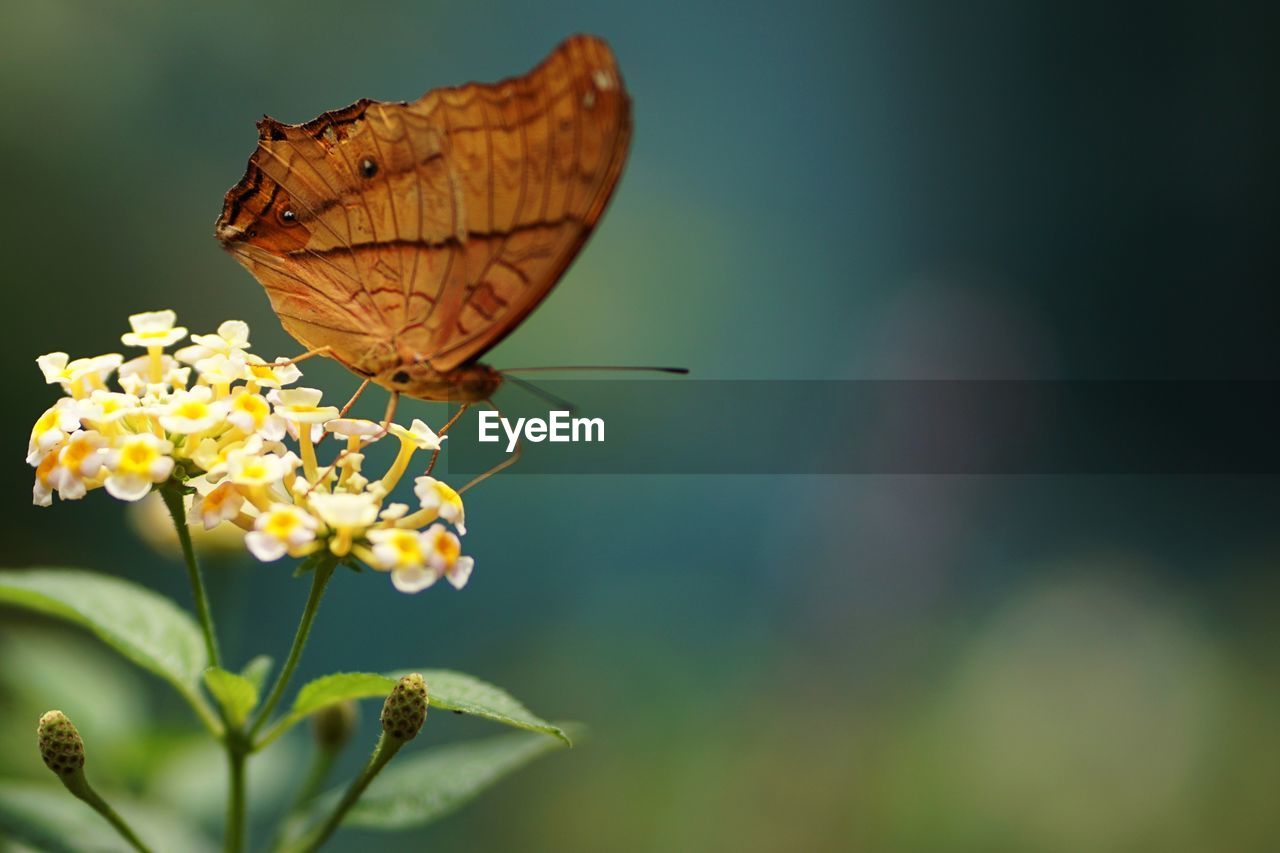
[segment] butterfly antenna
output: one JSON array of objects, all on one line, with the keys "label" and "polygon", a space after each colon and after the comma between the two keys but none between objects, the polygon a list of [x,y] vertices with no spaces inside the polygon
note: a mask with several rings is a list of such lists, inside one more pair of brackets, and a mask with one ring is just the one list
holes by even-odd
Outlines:
[{"label": "butterfly antenna", "polygon": [[558,408],[567,409],[571,414],[577,411],[576,405],[526,380],[513,376],[505,376],[504,378],[543,400]]},{"label": "butterfly antenna", "polygon": [[690,369],[682,367],[652,366],[619,366],[597,365],[576,365],[572,366],[538,366],[510,368],[498,371],[502,374],[536,372],[583,371],[633,372],[658,372],[683,375],[689,374]]}]

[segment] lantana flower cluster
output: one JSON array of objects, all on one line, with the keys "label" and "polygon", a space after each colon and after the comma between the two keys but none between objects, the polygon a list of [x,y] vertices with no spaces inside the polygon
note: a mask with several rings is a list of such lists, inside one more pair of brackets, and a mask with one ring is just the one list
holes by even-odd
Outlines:
[{"label": "lantana flower cluster", "polygon": [[[59,351],[36,359],[47,383],[59,385],[65,394],[35,422],[26,459],[35,469],[34,504],[49,506],[55,491],[62,500],[77,500],[99,487],[122,501],[138,501],[156,488],[180,488],[187,496],[189,520],[210,529],[229,523],[244,530],[247,549],[261,561],[307,557],[328,550],[335,558],[360,561],[389,575],[397,590],[416,593],[443,577],[458,589],[466,585],[474,561],[461,553],[460,535],[465,534],[464,506],[457,491],[427,474],[413,480],[416,506],[388,500],[418,452],[439,452],[442,440],[420,419],[406,427],[341,416],[339,408],[324,404],[321,390],[294,386],[302,374],[297,365],[282,357],[270,363],[250,352],[248,325],[228,320],[213,334],[190,336],[191,343],[170,353],[166,350],[188,337],[172,310],[134,314],[121,343],[146,352],[127,361],[120,353],[73,359]],[[390,435],[400,446],[387,472],[373,480],[364,469],[366,446]],[[341,446],[328,465],[318,461],[317,449],[329,437]]]}]

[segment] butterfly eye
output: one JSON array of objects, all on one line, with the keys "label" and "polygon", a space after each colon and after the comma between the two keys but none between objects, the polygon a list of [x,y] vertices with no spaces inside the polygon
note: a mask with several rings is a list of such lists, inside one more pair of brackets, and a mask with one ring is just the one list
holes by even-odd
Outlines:
[{"label": "butterfly eye", "polygon": [[378,169],[376,162],[369,158],[364,158],[360,164],[360,169],[361,173],[366,179],[371,178],[377,173]]},{"label": "butterfly eye", "polygon": [[403,384],[408,382],[410,378],[409,374],[405,370],[401,370],[392,375],[392,381],[398,384]]}]

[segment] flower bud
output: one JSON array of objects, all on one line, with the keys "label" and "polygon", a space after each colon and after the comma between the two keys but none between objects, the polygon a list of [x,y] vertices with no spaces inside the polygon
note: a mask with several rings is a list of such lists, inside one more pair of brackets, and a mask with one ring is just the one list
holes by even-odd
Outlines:
[{"label": "flower bud", "polygon": [[38,729],[38,741],[42,759],[46,765],[61,778],[69,777],[83,769],[85,761],[83,742],[76,728],[61,710],[51,710],[40,718]]},{"label": "flower bud", "polygon": [[335,751],[343,747],[354,733],[357,722],[357,706],[354,701],[348,700],[326,706],[313,714],[311,722],[314,739],[321,748],[330,751]]},{"label": "flower bud", "polygon": [[411,740],[417,735],[425,720],[428,702],[427,688],[422,675],[417,672],[401,678],[392,690],[384,705],[381,716],[381,724],[385,733],[391,737],[403,741]]}]

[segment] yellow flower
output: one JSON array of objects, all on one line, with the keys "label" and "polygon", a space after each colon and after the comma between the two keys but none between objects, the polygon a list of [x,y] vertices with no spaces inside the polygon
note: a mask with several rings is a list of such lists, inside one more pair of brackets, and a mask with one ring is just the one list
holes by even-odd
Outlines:
[{"label": "yellow flower", "polygon": [[234,358],[243,356],[249,347],[249,326],[240,320],[228,320],[219,325],[216,334],[206,335],[192,334],[191,339],[194,343],[177,351],[174,355],[178,360],[188,364],[197,365],[197,363],[216,355]]},{"label": "yellow flower", "polygon": [[401,443],[399,451],[388,472],[377,485],[383,495],[388,495],[396,487],[416,450],[426,450],[439,451],[443,437],[439,437],[422,421],[416,418],[408,429],[394,423],[389,425],[388,431],[399,439]]},{"label": "yellow flower", "polygon": [[70,360],[65,352],[55,352],[38,357],[37,362],[48,384],[60,384],[68,394],[76,398],[83,397],[96,388],[101,388],[107,376],[121,365],[122,356],[113,354]]},{"label": "yellow flower", "polygon": [[466,584],[474,567],[474,560],[470,557],[461,555],[461,546],[458,536],[446,530],[442,525],[434,524],[423,531],[423,535],[429,539],[431,549],[426,563],[439,574],[444,576],[457,589],[462,589]]},{"label": "yellow flower", "polygon": [[392,528],[371,530],[368,535],[371,544],[372,568],[390,572],[393,585],[402,592],[415,593],[432,586],[440,575],[426,564],[432,543],[426,533],[414,530]]},{"label": "yellow flower", "polygon": [[97,476],[103,465],[101,450],[106,440],[96,431],[84,431],[72,434],[59,451],[57,465],[48,475],[48,479],[63,500],[78,500],[84,497],[88,488],[87,480],[91,480]]},{"label": "yellow flower", "polygon": [[68,435],[80,427],[80,420],[75,400],[65,397],[60,399],[37,420],[31,432],[26,460],[28,465],[37,466],[51,450],[65,441]]},{"label": "yellow flower", "polygon": [[334,534],[329,547],[335,555],[344,556],[349,552],[354,540],[360,538],[377,521],[379,503],[371,494],[313,492],[308,499],[310,507],[319,518]]},{"label": "yellow flower", "polygon": [[246,365],[249,381],[261,387],[278,389],[291,384],[301,377],[302,373],[299,368],[288,359],[282,357],[277,359],[275,364],[269,364],[259,357],[254,355],[248,355],[246,359]]},{"label": "yellow flower", "polygon": [[171,433],[187,435],[204,432],[212,428],[224,417],[226,406],[220,401],[213,401],[213,391],[208,386],[198,386],[190,391],[176,391],[159,417],[159,422],[165,430]]},{"label": "yellow flower", "polygon": [[58,462],[58,453],[49,452],[37,466],[35,480],[33,488],[33,505],[46,507],[51,505],[54,487],[51,476]]},{"label": "yellow flower", "polygon": [[127,436],[107,453],[105,462],[108,472],[104,485],[111,495],[121,500],[134,501],[141,499],[149,492],[153,484],[162,482],[168,478],[174,468],[174,461],[169,455],[173,450],[172,443],[149,433]]},{"label": "yellow flower", "polygon": [[153,384],[170,386],[174,388],[185,388],[189,383],[191,368],[180,365],[171,355],[163,354],[158,357],[160,379],[153,381],[151,372],[156,362],[148,355],[141,356],[125,362],[119,367],[118,380],[122,388],[127,392],[141,397],[148,391],[148,387]]},{"label": "yellow flower", "polygon": [[179,341],[187,335],[187,328],[175,326],[176,314],[172,309],[131,315],[129,319],[132,331],[123,335],[121,340],[126,346],[143,347],[167,347]]},{"label": "yellow flower", "polygon": [[437,450],[441,448],[441,443],[447,436],[441,437],[436,435],[427,424],[416,418],[408,429],[393,423],[389,425],[388,431],[403,442],[412,444],[417,450]]},{"label": "yellow flower", "polygon": [[191,509],[191,518],[200,518],[205,530],[212,530],[222,522],[236,519],[244,503],[244,497],[231,482],[224,482],[205,494],[196,496]]},{"label": "yellow flower", "polygon": [[254,530],[245,535],[246,545],[252,554],[261,561],[268,562],[276,560],[288,553],[299,555],[315,538],[315,532],[318,525],[316,519],[301,509],[290,504],[277,503],[270,506],[267,511],[257,517]]},{"label": "yellow flower", "polygon": [[228,455],[226,476],[229,481],[237,485],[250,486],[266,486],[279,482],[296,467],[297,457],[290,453],[291,461],[272,453],[260,454],[240,451]]},{"label": "yellow flower", "polygon": [[[460,494],[445,483],[429,476],[422,476],[415,479],[414,491],[424,511],[434,511],[432,518],[438,517],[450,522],[462,535],[466,534],[464,506]],[[425,523],[430,518],[423,518],[418,524]]]},{"label": "yellow flower", "polygon": [[299,424],[320,424],[338,416],[339,411],[337,407],[319,405],[323,393],[317,389],[305,388],[286,389],[273,392],[276,401],[275,413],[287,420]]},{"label": "yellow flower", "polygon": [[141,400],[134,395],[103,390],[95,390],[89,398],[80,402],[79,411],[82,419],[86,422],[102,428],[140,410],[142,406]]}]

